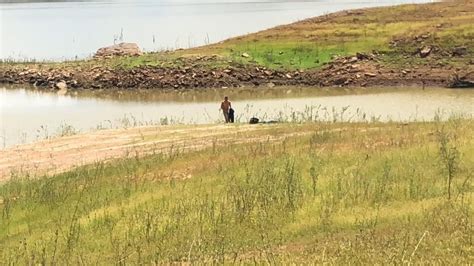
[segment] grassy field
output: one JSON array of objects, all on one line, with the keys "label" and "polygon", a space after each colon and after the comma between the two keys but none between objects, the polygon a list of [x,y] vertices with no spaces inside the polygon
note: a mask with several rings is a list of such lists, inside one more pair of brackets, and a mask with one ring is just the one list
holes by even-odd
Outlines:
[{"label": "grassy field", "polygon": [[296,128],[314,131],[305,137],[296,135],[276,140],[272,137],[295,131],[294,123],[249,133],[247,137],[264,139],[256,143],[235,143],[224,146],[214,145],[201,151],[186,151],[182,146],[170,147],[169,151],[146,156],[98,163],[61,174],[32,180],[26,177],[16,177],[0,186],[0,261],[5,264],[154,264],[181,262],[202,263],[259,263],[408,264],[469,264],[474,259],[472,214],[474,159],[474,121],[467,119],[452,119],[446,122],[401,124],[395,123],[305,123]]},{"label": "grassy field", "polygon": [[[384,55],[383,61],[388,64],[406,63],[407,59],[414,59],[420,63],[426,61],[414,56],[417,50],[425,46],[433,46],[448,54],[456,47],[466,47],[472,56],[474,50],[474,1],[447,1],[442,3],[376,8],[337,13],[326,17],[318,17],[233,39],[209,48],[220,48],[234,58],[238,58],[243,52],[248,52],[257,63],[273,68],[316,68],[329,61],[335,56],[355,55],[357,52],[368,53],[375,51]],[[462,59],[451,58],[447,60],[454,64],[459,63]]]},{"label": "grassy field", "polygon": [[[230,39],[220,43],[196,48],[166,52],[149,53],[139,57],[119,58],[98,61],[90,60],[65,63],[55,63],[43,64],[44,68],[69,66],[88,68],[99,66],[128,69],[143,66],[161,66],[173,68],[183,65],[183,59],[207,56],[217,56],[211,60],[193,62],[194,65],[212,68],[223,67],[237,63],[246,64],[256,64],[275,69],[317,69],[337,56],[355,55],[357,52],[368,53],[375,51],[382,54],[380,61],[388,66],[405,67],[407,63],[412,65],[440,63],[455,66],[465,66],[474,55],[474,0],[455,0],[438,3],[402,5],[398,6],[366,9],[344,12],[313,18],[247,35]],[[429,45],[436,49],[437,58],[429,60],[414,56],[417,50]],[[452,50],[457,47],[464,47],[468,53],[462,57],[451,57]],[[12,62],[4,62],[2,67],[11,67]],[[247,53],[249,58],[242,57],[242,53]]]}]

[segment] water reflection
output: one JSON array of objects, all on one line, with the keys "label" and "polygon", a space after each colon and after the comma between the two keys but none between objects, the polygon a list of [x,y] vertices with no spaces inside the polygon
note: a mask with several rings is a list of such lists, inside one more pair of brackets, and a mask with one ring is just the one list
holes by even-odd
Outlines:
[{"label": "water reflection", "polygon": [[118,101],[162,102],[191,102],[195,101],[202,102],[216,102],[221,101],[224,95],[241,100],[266,99],[281,99],[298,97],[331,96],[350,94],[355,94],[380,93],[387,92],[387,90],[380,91],[379,89],[353,88],[320,88],[316,89],[307,87],[296,87],[286,87],[268,88],[264,87],[258,88],[232,88],[224,89],[220,88],[212,89],[169,90],[160,91],[138,90],[83,90],[70,93],[70,95],[82,98],[87,98],[104,99]]},{"label": "water reflection", "polygon": [[305,120],[310,118],[319,120],[370,121],[374,119],[382,121],[423,121],[432,120],[439,111],[447,115],[453,114],[474,115],[474,90],[426,89],[328,89],[288,87],[270,89],[258,88],[203,90],[178,92],[174,91],[161,92],[157,91],[84,91],[70,92],[66,95],[58,95],[54,93],[35,90],[0,88],[0,148],[62,133],[65,129],[84,132],[92,129],[136,126],[141,125],[167,123],[216,123],[222,121],[219,103],[224,95],[228,95],[233,103],[237,121],[246,122],[253,115],[265,120]]}]

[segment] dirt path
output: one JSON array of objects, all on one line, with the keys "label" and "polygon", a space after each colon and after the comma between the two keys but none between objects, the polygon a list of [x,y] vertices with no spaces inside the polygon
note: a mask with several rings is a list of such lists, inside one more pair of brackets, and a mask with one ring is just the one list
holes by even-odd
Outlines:
[{"label": "dirt path", "polygon": [[[228,143],[252,142],[270,138],[283,138],[296,133],[287,134],[269,135],[268,130],[278,129],[279,125],[206,125],[202,126],[173,126],[145,127],[115,130],[105,130],[42,141],[30,144],[21,145],[0,151],[0,182],[5,181],[16,175],[31,175],[36,176],[63,172],[79,166],[90,164],[95,162],[137,155],[141,156],[152,153],[168,152],[174,149],[178,149],[186,151],[202,149],[214,145],[221,145]],[[304,131],[297,134],[304,134],[309,133]]]}]

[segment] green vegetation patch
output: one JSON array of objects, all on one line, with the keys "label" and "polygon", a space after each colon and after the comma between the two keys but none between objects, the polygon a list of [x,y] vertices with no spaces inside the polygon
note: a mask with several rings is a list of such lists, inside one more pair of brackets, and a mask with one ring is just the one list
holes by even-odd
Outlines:
[{"label": "green vegetation patch", "polygon": [[[233,59],[245,62],[255,62],[271,68],[288,69],[307,69],[320,67],[323,63],[330,62],[335,55],[342,56],[349,56],[358,53],[370,53],[374,51],[389,55],[381,59],[388,63],[401,62],[399,66],[403,65],[405,57],[410,56],[418,63],[426,63],[426,60],[416,56],[416,51],[428,45],[437,47],[440,51],[437,56],[446,58],[447,64],[458,61],[467,62],[463,59],[449,57],[454,48],[464,47],[468,50],[464,58],[468,58],[473,52],[472,32],[474,23],[472,11],[473,2],[463,4],[441,3],[418,5],[404,5],[391,7],[367,9],[334,14],[305,20],[295,23],[228,40],[222,43],[198,49],[203,52],[218,50],[230,55]],[[251,55],[247,60],[239,59],[244,53]],[[398,45],[393,46],[395,40]]]},{"label": "green vegetation patch", "polygon": [[[306,42],[294,43],[290,42],[284,43],[271,43],[251,42],[253,43],[242,44],[231,49],[230,56],[238,62],[245,63],[252,62],[270,68],[288,70],[307,69],[319,67],[325,63],[329,62],[336,56],[351,54],[361,51],[360,45],[365,46],[361,43],[351,44],[342,43],[333,45],[321,45],[317,43]],[[249,58],[243,58],[241,54],[248,53]]]}]

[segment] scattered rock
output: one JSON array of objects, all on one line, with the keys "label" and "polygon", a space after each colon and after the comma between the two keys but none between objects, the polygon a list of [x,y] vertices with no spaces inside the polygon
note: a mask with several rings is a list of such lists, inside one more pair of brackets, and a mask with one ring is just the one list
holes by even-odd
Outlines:
[{"label": "scattered rock", "polygon": [[267,82],[267,87],[270,88],[276,87],[275,86],[275,84],[271,82],[269,82],[268,84]]},{"label": "scattered rock", "polygon": [[468,51],[467,47],[461,46],[463,47],[455,47],[452,52],[452,56],[462,56],[466,55]]},{"label": "scattered rock", "polygon": [[[455,70],[441,69],[434,67],[435,61],[425,61],[433,68],[429,68],[425,65],[420,65],[418,69],[387,69],[382,65],[376,63],[377,54],[373,54],[358,54],[346,57],[339,57],[333,61],[325,63],[322,69],[315,70],[311,69],[304,71],[300,70],[286,71],[275,69],[269,69],[263,66],[246,62],[245,64],[235,62],[231,65],[211,67],[207,64],[201,65],[201,61],[213,60],[214,56],[183,57],[179,58],[179,67],[171,67],[161,64],[151,66],[143,66],[131,69],[120,69],[99,65],[91,67],[75,68],[68,67],[60,68],[52,68],[20,67],[9,70],[0,70],[0,82],[15,84],[31,84],[38,87],[61,88],[124,88],[188,89],[205,87],[224,88],[247,86],[252,84],[256,86],[263,85],[270,88],[281,85],[294,86],[353,86],[384,84],[395,85],[416,82],[422,77],[430,83],[445,86],[452,83],[449,75]],[[472,79],[467,79],[463,76],[453,80],[452,86],[456,87],[469,85]],[[433,46],[431,53],[440,56],[444,56],[438,48]],[[418,56],[422,49],[418,49],[417,53],[407,57]],[[451,56],[452,50],[447,50],[447,56]],[[467,70],[463,69],[456,70],[459,73]],[[244,56],[251,56],[245,52]],[[473,61],[469,57],[466,61]]]},{"label": "scattered rock", "polygon": [[67,86],[66,82],[62,81],[61,82],[57,82],[55,85],[56,88],[60,90],[67,90]]},{"label": "scattered rock", "polygon": [[249,58],[251,56],[247,53],[242,53],[242,55],[241,56],[245,58]]},{"label": "scattered rock", "polygon": [[142,55],[142,52],[136,43],[121,43],[119,44],[118,44],[98,49],[98,50],[94,56],[94,58],[108,58],[116,56],[135,56]]},{"label": "scattered rock", "polygon": [[347,79],[344,77],[340,77],[342,78],[338,78],[333,81],[334,85],[342,85],[346,83]]},{"label": "scattered rock", "polygon": [[377,75],[378,74],[368,72],[364,74],[366,77],[376,77]]},{"label": "scattered rock", "polygon": [[432,51],[432,47],[430,46],[426,46],[422,48],[419,53],[421,58],[425,58],[429,56],[430,55]]},{"label": "scattered rock", "polygon": [[358,57],[353,57],[349,59],[348,62],[348,63],[352,64],[357,62],[359,60]]},{"label": "scattered rock", "polygon": [[367,60],[371,58],[367,55],[362,53],[356,53],[356,58],[359,60]]}]

